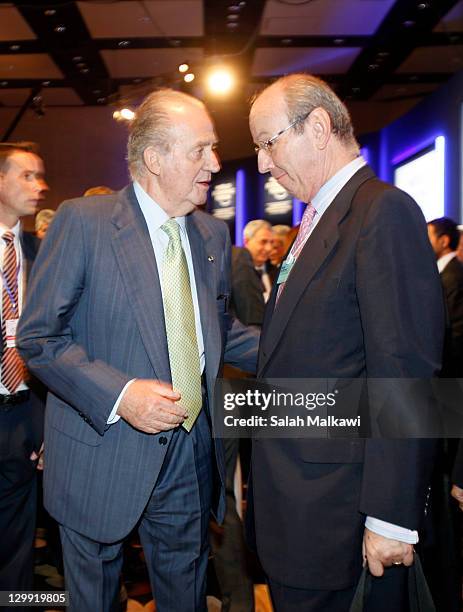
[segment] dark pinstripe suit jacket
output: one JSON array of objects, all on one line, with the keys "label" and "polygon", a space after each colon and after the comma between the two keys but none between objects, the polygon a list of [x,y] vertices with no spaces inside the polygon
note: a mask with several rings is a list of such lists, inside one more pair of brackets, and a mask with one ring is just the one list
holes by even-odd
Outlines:
[{"label": "dark pinstripe suit jacket", "polygon": [[[159,276],[148,230],[133,190],[130,186],[115,195],[67,201],[62,204],[43,243],[33,271],[27,305],[18,328],[20,349],[31,369],[49,388],[45,429],[46,448],[45,499],[48,510],[58,521],[98,541],[107,542],[123,538],[139,519],[153,489],[168,446],[159,444],[155,436],[139,432],[122,420],[107,428],[107,419],[124,385],[132,378],[151,378],[170,381],[170,373]],[[205,346],[207,387],[210,396],[222,363],[224,351],[227,360],[248,369],[255,366],[257,336],[231,320],[226,310],[229,292],[230,240],[225,224],[196,210],[186,221],[193,260]],[[223,510],[223,490],[222,486],[215,497],[214,510],[220,516]],[[224,472],[221,446],[216,444],[217,463],[222,477]]]}]

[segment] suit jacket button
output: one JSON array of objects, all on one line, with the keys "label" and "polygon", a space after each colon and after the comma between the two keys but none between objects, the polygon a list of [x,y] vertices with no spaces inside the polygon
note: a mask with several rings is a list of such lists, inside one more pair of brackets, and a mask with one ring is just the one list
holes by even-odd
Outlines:
[{"label": "suit jacket button", "polygon": [[161,436],[159,439],[159,444],[162,445],[166,445],[167,443],[167,438],[165,436]]}]

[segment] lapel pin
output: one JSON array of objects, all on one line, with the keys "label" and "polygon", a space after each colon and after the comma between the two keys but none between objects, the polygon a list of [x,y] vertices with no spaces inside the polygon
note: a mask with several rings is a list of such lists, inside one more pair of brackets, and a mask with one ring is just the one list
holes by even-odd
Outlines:
[{"label": "lapel pin", "polygon": [[210,255],[208,257],[208,261],[210,262],[214,262],[214,256]]}]

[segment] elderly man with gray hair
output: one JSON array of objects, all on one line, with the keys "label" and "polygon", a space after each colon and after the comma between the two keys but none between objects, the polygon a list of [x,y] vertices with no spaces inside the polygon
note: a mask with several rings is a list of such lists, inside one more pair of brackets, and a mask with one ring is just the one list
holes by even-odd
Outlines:
[{"label": "elderly man with gray hair", "polygon": [[137,524],[158,612],[197,612],[206,610],[205,581],[208,556],[208,525],[211,508],[220,522],[224,513],[224,461],[221,441],[211,439],[211,403],[210,399],[223,359],[243,369],[255,369],[257,334],[232,321],[227,313],[231,248],[227,225],[197,209],[205,202],[212,175],[219,170],[215,128],[203,102],[185,94],[164,88],[149,95],[141,105],[130,128],[128,159],[133,183],[113,195],[80,198],[62,203],[42,245],[19,333],[21,351],[31,370],[49,386],[45,432],[46,442],[45,506],[60,525],[66,580],[72,612],[108,612],[117,608],[123,540]]}]

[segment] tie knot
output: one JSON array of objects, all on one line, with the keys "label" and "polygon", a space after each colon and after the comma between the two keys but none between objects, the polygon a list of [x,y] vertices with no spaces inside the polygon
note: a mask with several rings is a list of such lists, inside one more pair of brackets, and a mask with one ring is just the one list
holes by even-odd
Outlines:
[{"label": "tie knot", "polygon": [[8,244],[11,244],[14,240],[14,236],[13,232],[9,231],[7,231],[2,235],[2,239]]},{"label": "tie knot", "polygon": [[311,223],[316,213],[316,209],[315,208],[311,202],[310,201],[307,205],[305,210],[303,216],[302,222]]},{"label": "tie knot", "polygon": [[171,240],[176,241],[180,241],[180,227],[175,219],[171,218],[160,227],[167,235]]}]

